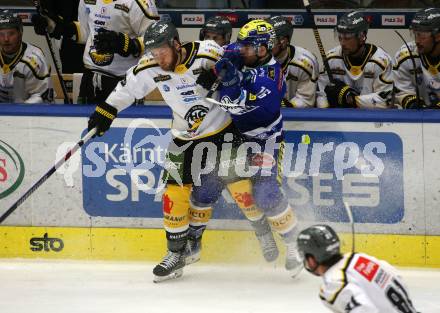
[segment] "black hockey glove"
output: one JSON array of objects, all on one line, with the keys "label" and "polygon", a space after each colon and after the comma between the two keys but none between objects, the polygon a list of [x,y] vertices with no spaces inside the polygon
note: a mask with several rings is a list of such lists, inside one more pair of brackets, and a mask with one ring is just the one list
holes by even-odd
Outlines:
[{"label": "black hockey glove", "polygon": [[326,94],[329,103],[329,107],[352,108],[357,108],[355,97],[360,94],[354,89],[347,85],[343,82],[339,80],[335,80],[334,85],[327,85],[324,90]]},{"label": "black hockey glove", "polygon": [[76,25],[72,22],[65,22],[62,17],[54,15],[49,17],[45,15],[36,14],[32,16],[31,21],[34,27],[35,33],[39,35],[45,35],[47,32],[51,38],[59,39],[63,36],[70,38],[76,34]]},{"label": "black hockey glove", "polygon": [[124,57],[129,57],[127,56],[132,55],[136,57],[140,55],[141,51],[141,47],[139,41],[136,39],[132,39],[126,34],[107,30],[103,28],[100,28],[95,35],[93,40],[95,48],[99,54],[110,53],[116,53]]},{"label": "black hockey glove", "polygon": [[284,98],[283,98],[281,102],[281,106],[284,107],[289,108],[293,108],[295,107],[293,103],[291,103],[288,99]]},{"label": "black hockey glove", "polygon": [[417,96],[413,95],[408,95],[410,96],[406,96],[402,101],[402,107],[405,109],[423,109],[425,106],[423,99],[417,99]]},{"label": "black hockey glove", "polygon": [[38,14],[34,14],[31,19],[32,25],[33,23],[35,33],[39,35],[45,35],[47,32],[48,23],[46,18]]},{"label": "black hockey glove", "polygon": [[88,123],[88,131],[89,131],[96,127],[97,130],[96,134],[100,137],[109,129],[113,121],[117,116],[117,109],[108,104],[104,102],[104,103],[97,105],[95,110],[90,117]]},{"label": "black hockey glove", "polygon": [[440,100],[439,102],[431,104],[431,105],[426,108],[430,109],[440,109]]},{"label": "black hockey glove", "polygon": [[199,75],[196,81],[196,83],[204,88],[204,89],[209,90],[210,90],[215,81],[216,81],[217,77],[213,69],[209,70],[207,70],[203,69],[201,73]]}]

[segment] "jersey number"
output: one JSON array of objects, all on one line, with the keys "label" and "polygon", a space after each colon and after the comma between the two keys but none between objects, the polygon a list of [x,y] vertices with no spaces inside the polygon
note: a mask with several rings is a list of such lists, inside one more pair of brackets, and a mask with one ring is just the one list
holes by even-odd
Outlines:
[{"label": "jersey number", "polygon": [[399,312],[406,313],[416,313],[415,309],[414,309],[411,301],[409,298],[407,293],[405,289],[397,280],[393,279],[392,280],[392,284],[389,285],[386,291],[386,296]]}]

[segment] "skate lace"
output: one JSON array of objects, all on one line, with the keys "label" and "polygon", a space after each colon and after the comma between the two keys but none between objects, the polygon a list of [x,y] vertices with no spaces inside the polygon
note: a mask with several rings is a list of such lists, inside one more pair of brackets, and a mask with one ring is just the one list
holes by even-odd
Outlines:
[{"label": "skate lace", "polygon": [[298,251],[297,246],[296,244],[287,244],[286,247],[286,256],[288,260],[294,260],[300,262],[302,262],[301,257]]},{"label": "skate lace", "polygon": [[180,259],[180,255],[181,254],[170,251],[169,251],[160,264],[161,265],[166,268],[171,268],[178,264],[178,263]]},{"label": "skate lace", "polygon": [[268,233],[261,236],[258,236],[258,238],[264,251],[271,251],[275,249],[277,249],[277,245],[271,233]]}]

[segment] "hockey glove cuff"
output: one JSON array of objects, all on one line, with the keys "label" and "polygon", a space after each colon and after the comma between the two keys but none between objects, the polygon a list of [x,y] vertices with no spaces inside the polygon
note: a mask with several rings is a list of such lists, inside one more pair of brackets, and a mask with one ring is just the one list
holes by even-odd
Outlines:
[{"label": "hockey glove cuff", "polygon": [[113,121],[117,116],[117,109],[108,104],[105,102],[96,106],[95,110],[90,117],[88,123],[88,131],[96,127],[97,131],[96,133],[99,137],[103,135],[110,127]]},{"label": "hockey glove cuff", "polygon": [[418,99],[416,95],[408,95],[410,96],[406,96],[402,101],[402,107],[405,109],[422,109],[425,105],[423,99]]}]

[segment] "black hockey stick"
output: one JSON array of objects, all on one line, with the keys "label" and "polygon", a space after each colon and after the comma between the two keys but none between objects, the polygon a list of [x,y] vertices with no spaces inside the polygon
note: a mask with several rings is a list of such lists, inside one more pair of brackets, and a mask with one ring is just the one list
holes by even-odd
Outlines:
[{"label": "black hockey stick", "polygon": [[405,45],[409,53],[412,63],[414,72],[415,84],[416,91],[417,103],[420,106],[418,107],[423,107],[423,103],[421,103],[420,93],[419,91],[418,84],[418,80],[417,67],[415,62],[415,58],[407,42],[400,33],[396,30],[395,29],[395,33],[401,38]]},{"label": "black hockey stick", "polygon": [[58,160],[52,168],[45,174],[32,186],[4,213],[0,217],[0,224],[21,205],[32,193],[36,190],[62,165],[69,160],[72,155],[82,146],[94,136],[96,132],[96,127],[87,133],[80,141],[65,154],[63,158]]},{"label": "black hockey stick", "polygon": [[[45,38],[48,45],[49,49],[54,65],[62,90],[64,98],[64,103],[66,104],[70,104],[71,102],[68,96],[68,94],[66,86],[63,77],[62,77],[59,65],[55,55],[53,46],[47,30],[46,30],[45,34]],[[38,14],[42,17],[41,10],[40,1],[38,0],[34,0],[33,2]]]},{"label": "black hockey stick", "polygon": [[355,251],[355,231],[354,220],[351,209],[347,202],[344,201],[344,206],[349,219],[350,224],[351,224],[352,242],[352,253],[356,252]]},{"label": "black hockey stick", "polygon": [[322,59],[325,70],[327,73],[331,84],[334,84],[334,78],[329,65],[325,51],[323,45],[318,29],[314,20],[314,15],[311,10],[311,6],[309,0],[303,0],[303,3],[306,10],[310,18],[312,24],[312,28],[317,45]]}]

